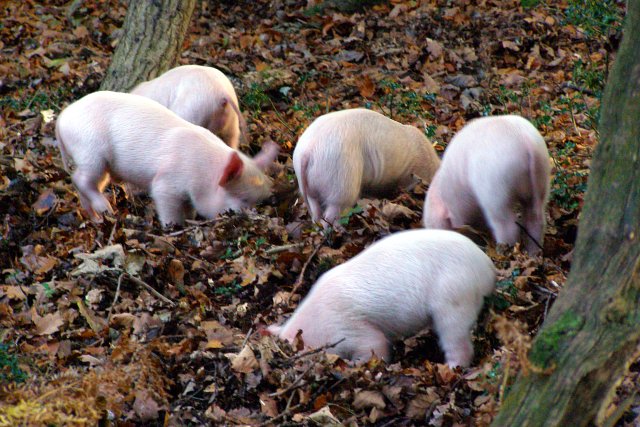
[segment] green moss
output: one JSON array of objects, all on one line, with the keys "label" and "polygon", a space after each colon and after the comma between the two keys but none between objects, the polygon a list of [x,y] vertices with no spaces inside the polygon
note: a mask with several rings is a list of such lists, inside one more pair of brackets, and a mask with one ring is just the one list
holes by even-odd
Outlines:
[{"label": "green moss", "polygon": [[562,316],[555,322],[542,329],[535,341],[529,357],[532,364],[542,369],[546,369],[553,366],[552,362],[558,352],[570,338],[576,335],[584,323],[584,317],[569,310],[562,314]]}]

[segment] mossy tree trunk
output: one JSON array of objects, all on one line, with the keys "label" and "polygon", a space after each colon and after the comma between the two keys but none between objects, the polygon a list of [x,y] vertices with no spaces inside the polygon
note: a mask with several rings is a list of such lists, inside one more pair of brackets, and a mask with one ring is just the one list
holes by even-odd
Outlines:
[{"label": "mossy tree trunk", "polygon": [[507,395],[494,426],[583,426],[593,423],[601,426],[605,418],[604,409],[637,349],[640,338],[640,53],[640,0],[629,0],[622,44],[606,87],[601,112],[600,143],[595,152],[576,245],[573,265],[567,282],[533,344],[529,359],[541,372],[520,375]]},{"label": "mossy tree trunk", "polygon": [[149,79],[155,77],[175,65],[182,50],[182,44],[197,0],[130,0],[126,16],[123,26],[123,34],[117,46],[101,86],[101,90],[124,91],[130,91],[136,84]]}]

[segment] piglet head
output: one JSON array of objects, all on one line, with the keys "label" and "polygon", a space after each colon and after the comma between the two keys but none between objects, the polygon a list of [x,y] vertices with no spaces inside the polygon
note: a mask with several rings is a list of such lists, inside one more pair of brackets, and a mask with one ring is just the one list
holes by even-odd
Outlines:
[{"label": "piglet head", "polygon": [[219,181],[219,185],[226,191],[226,206],[235,209],[251,206],[269,197],[271,193],[272,181],[264,172],[273,163],[278,152],[278,146],[274,143],[264,145],[260,153],[252,159],[236,151],[232,152],[228,159],[222,175]]}]

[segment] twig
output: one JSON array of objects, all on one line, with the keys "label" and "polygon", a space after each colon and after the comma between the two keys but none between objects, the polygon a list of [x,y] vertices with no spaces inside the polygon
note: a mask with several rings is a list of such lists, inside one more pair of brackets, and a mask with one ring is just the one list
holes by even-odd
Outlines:
[{"label": "twig", "polygon": [[543,292],[550,295],[554,297],[557,297],[557,293],[554,292],[543,287],[539,285],[535,284],[536,288],[541,292]]},{"label": "twig", "polygon": [[264,251],[265,255],[270,255],[281,252],[287,251],[291,249],[294,249],[299,248],[304,246],[304,243],[292,243],[294,244],[290,244],[279,246],[275,246],[268,249]]},{"label": "twig", "polygon": [[524,226],[517,221],[516,220],[516,225],[522,229],[525,233],[540,249],[541,251],[545,250],[543,248],[540,244],[528,231]]},{"label": "twig", "polygon": [[115,221],[111,231],[110,234],[109,238],[107,242],[107,245],[111,245],[113,241],[115,234],[117,223],[117,221]]},{"label": "twig", "polygon": [[167,239],[166,236],[163,236],[150,233],[147,233],[146,235],[160,240],[170,246],[176,251],[178,251],[182,253],[189,258],[195,261],[197,261],[205,263],[208,265],[213,267],[215,265],[205,259],[199,258],[192,255],[186,252],[184,252],[179,248]]},{"label": "twig", "polygon": [[241,347],[239,348],[242,350],[244,348],[248,341],[250,337],[253,332],[253,327],[251,327],[246,335],[246,336],[243,342]]},{"label": "twig", "polygon": [[263,427],[268,425],[272,425],[277,421],[290,415],[292,415],[290,414],[303,406],[303,404],[298,404],[294,406],[286,408],[286,410],[282,412],[275,417],[271,418],[268,420],[262,423],[257,425],[256,427]]},{"label": "twig", "polygon": [[150,292],[157,297],[163,301],[171,305],[172,306],[177,305],[171,300],[160,293],[151,286],[145,282],[137,278],[132,276],[127,273],[123,273],[127,279],[137,284],[146,288]]},{"label": "twig", "polygon": [[593,91],[587,88],[585,88],[578,86],[572,82],[565,82],[561,85],[561,89],[566,88],[571,89],[590,96],[595,97],[596,93]]},{"label": "twig", "polygon": [[283,390],[277,392],[271,393],[267,396],[271,397],[274,397],[283,395],[295,389],[296,388],[298,388],[298,384],[304,377],[314,366],[312,363],[305,371],[296,377],[296,378],[288,387]]},{"label": "twig", "polygon": [[318,245],[315,248],[306,261],[302,268],[298,278],[295,283],[287,299],[287,306],[289,303],[292,295],[295,293],[302,283],[304,279],[304,275],[310,263],[317,253],[322,245],[326,242],[327,236],[325,235]]},{"label": "twig", "polygon": [[208,225],[213,223],[217,221],[217,219],[209,219],[211,220],[207,220],[199,222],[195,222],[195,224],[191,226],[183,228],[184,229],[180,230],[167,234],[167,236],[174,237],[183,234],[201,227],[205,225]]},{"label": "twig", "polygon": [[289,361],[294,361],[304,357],[318,353],[334,347],[341,343],[342,342],[347,338],[343,338],[338,341],[334,343],[331,344],[327,344],[321,347],[302,353],[295,355],[290,358],[289,357]]},{"label": "twig", "polygon": [[122,281],[126,273],[121,273],[118,279],[116,292],[115,295],[114,299],[109,309],[108,313],[107,324],[109,324],[111,319],[113,307],[114,307],[118,300]]},{"label": "twig", "polygon": [[289,127],[283,119],[280,113],[273,102],[270,97],[267,97],[275,113],[278,120],[287,130],[293,137],[294,138],[296,137],[296,133]]}]

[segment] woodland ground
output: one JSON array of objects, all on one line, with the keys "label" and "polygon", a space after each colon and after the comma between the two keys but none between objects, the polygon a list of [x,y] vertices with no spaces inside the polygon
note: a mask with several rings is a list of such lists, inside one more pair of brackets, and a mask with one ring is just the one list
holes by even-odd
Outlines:
[{"label": "woodland ground", "polygon": [[[67,104],[98,88],[119,35],[127,6],[116,1],[5,1],[0,9],[0,267],[0,425],[81,424],[114,421],[130,424],[370,425],[488,425],[519,371],[535,376],[525,358],[528,345],[565,282],[569,270],[590,159],[597,137],[597,112],[604,81],[619,39],[623,2],[588,2],[590,9],[562,0],[523,9],[520,1],[490,0],[475,2],[460,0],[393,1],[351,10],[297,1],[198,2],[180,63],[215,65],[235,82],[252,140],[242,151],[254,154],[268,137],[283,146],[274,197],[257,208],[167,232],[160,228],[149,199],[126,200],[119,186],[108,190],[117,215],[94,225],[83,214],[54,142],[54,116]],[[291,347],[261,333],[262,326],[283,320],[322,272],[353,257],[372,242],[394,231],[420,227],[425,187],[422,183],[390,200],[363,200],[344,219],[345,231],[325,235],[311,224],[298,194],[290,156],[299,134],[321,113],[363,105],[424,129],[440,153],[464,122],[481,115],[515,113],[531,119],[545,137],[555,166],[543,257],[533,258],[517,250],[499,251],[482,235],[475,236],[500,270],[497,291],[486,303],[474,336],[475,357],[471,368],[452,370],[445,366],[434,335],[428,332],[395,344],[395,363],[374,361],[355,367],[327,353],[295,354]],[[607,412],[621,416],[616,425],[636,425],[639,364],[634,363]]]}]

